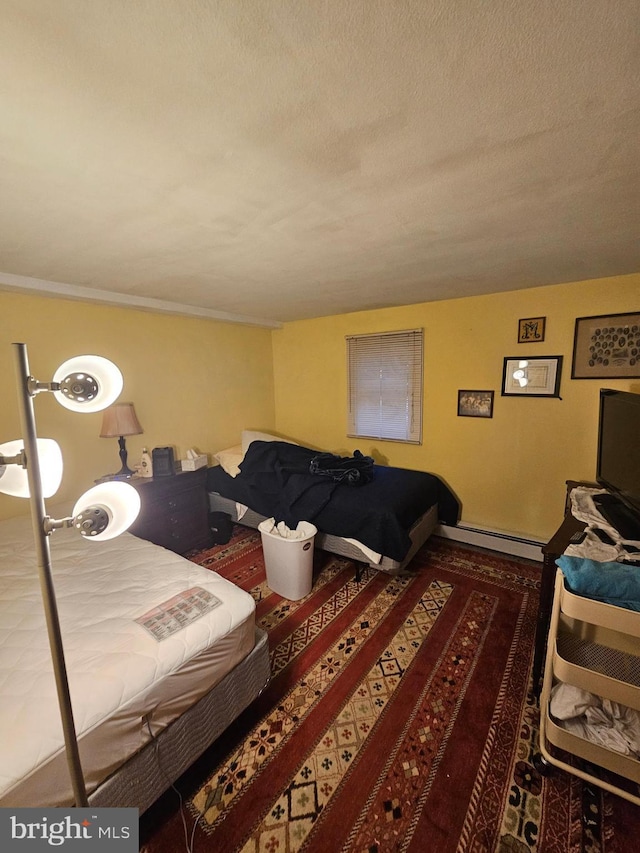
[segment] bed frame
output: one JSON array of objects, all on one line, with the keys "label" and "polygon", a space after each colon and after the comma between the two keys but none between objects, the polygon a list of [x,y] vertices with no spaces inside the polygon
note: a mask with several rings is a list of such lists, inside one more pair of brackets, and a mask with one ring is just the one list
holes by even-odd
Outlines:
[{"label": "bed frame", "polygon": [[[329,534],[318,532],[314,542],[315,547],[346,558],[369,567],[395,575],[403,571],[418,550],[427,540],[438,525],[438,504],[432,507],[415,522],[409,533],[412,544],[405,558],[400,562],[384,555],[379,563],[370,562],[362,550],[343,538]],[[217,493],[209,492],[209,503],[211,512],[223,512],[229,514],[233,522],[255,529],[266,518],[250,509],[238,519],[236,502]]]},{"label": "bed frame", "polygon": [[173,783],[224,731],[235,719],[266,687],[270,678],[270,665],[267,633],[256,627],[255,645],[251,652],[208,693],[145,746],[109,777],[88,797],[90,804],[97,807],[136,807],[142,815]]}]

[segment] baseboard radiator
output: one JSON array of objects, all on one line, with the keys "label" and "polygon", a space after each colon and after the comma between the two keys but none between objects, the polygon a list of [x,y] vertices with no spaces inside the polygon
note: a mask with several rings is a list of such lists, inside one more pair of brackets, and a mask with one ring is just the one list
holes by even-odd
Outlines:
[{"label": "baseboard radiator", "polygon": [[542,562],[541,546],[546,543],[541,540],[537,540],[504,531],[483,528],[462,521],[456,526],[440,524],[433,533],[442,537],[511,555]]}]

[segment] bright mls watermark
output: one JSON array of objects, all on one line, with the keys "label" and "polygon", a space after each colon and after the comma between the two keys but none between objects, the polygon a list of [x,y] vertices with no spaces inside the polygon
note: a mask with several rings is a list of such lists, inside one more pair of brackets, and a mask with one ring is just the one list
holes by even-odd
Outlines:
[{"label": "bright mls watermark", "polygon": [[0,850],[23,853],[58,850],[80,853],[108,853],[138,853],[139,818],[138,809],[132,808],[0,808]]}]

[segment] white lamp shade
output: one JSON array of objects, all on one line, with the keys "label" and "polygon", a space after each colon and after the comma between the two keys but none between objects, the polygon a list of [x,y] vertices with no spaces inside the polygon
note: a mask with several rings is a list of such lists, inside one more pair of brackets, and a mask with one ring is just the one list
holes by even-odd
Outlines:
[{"label": "white lamp shade", "polygon": [[90,507],[95,506],[103,507],[109,515],[109,524],[103,532],[87,537],[93,541],[106,540],[114,538],[126,531],[138,516],[140,509],[140,497],[135,488],[126,483],[118,481],[111,481],[96,485],[83,494],[75,504],[72,513],[74,519]]},{"label": "white lamp shade", "polygon": [[[59,445],[52,439],[38,438],[37,442],[43,496],[48,499],[57,492],[61,482],[63,470],[63,459]],[[16,497],[29,498],[30,494],[27,469],[16,463],[0,466],[0,491]],[[0,455],[10,457],[21,453],[24,447],[24,441],[20,439],[0,445]]]},{"label": "white lamp shade", "polygon": [[106,358],[94,355],[76,356],[64,362],[56,371],[53,377],[53,382],[62,384],[66,387],[53,393],[62,406],[76,412],[93,412],[100,411],[110,405],[119,397],[123,387],[123,377],[117,366]]}]

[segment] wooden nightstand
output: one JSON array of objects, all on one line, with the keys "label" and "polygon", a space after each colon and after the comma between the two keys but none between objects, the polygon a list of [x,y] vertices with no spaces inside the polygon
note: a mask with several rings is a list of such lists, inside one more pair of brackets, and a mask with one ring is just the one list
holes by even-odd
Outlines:
[{"label": "wooden nightstand", "polygon": [[171,476],[143,479],[134,479],[127,481],[140,492],[141,512],[129,531],[134,535],[181,554],[191,551],[212,547],[212,537],[208,522],[209,510],[206,488],[206,467],[192,472],[181,472]]}]

